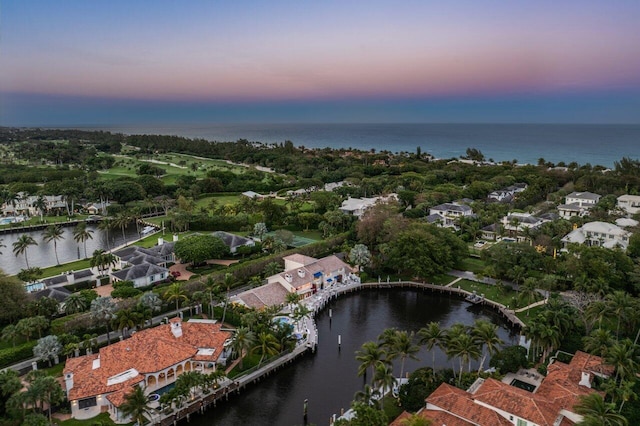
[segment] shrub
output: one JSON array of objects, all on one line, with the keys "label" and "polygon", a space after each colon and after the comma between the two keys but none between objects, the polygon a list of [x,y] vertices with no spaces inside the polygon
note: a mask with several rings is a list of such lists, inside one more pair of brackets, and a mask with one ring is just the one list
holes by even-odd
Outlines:
[{"label": "shrub", "polygon": [[23,360],[31,358],[33,355],[33,349],[37,343],[34,341],[30,341],[18,346],[14,347],[7,348],[0,350],[0,368],[3,368]]}]

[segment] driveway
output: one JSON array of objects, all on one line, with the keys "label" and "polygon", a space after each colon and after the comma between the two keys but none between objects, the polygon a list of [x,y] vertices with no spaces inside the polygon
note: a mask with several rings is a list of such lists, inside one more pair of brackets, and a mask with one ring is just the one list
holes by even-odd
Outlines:
[{"label": "driveway", "polygon": [[189,264],[177,263],[173,264],[169,269],[172,274],[175,272],[179,272],[180,275],[176,277],[176,280],[186,281],[187,280],[194,274],[186,269]]}]

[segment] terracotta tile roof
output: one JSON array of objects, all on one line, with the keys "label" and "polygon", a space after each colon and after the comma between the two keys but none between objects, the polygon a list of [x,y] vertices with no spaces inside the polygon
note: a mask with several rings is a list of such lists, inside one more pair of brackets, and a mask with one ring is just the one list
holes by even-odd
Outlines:
[{"label": "terracotta tile roof", "polygon": [[474,399],[488,405],[505,411],[519,417],[540,425],[552,425],[558,415],[558,411],[550,402],[543,398],[535,398],[534,394],[499,381],[489,378],[480,386],[474,395]]},{"label": "terracotta tile roof", "polygon": [[601,357],[589,354],[581,351],[577,351],[570,362],[571,367],[587,372],[591,372],[602,375],[609,376],[613,375],[614,371],[614,367],[610,365],[605,365]]},{"label": "terracotta tile roof", "polygon": [[[182,337],[175,337],[171,330],[172,325],[179,320],[173,320],[171,324],[167,324],[135,333],[132,337],[101,349],[99,354],[68,359],[63,373],[74,373],[74,385],[69,391],[69,400],[73,400],[106,393],[116,392],[126,387],[144,380],[144,374],[159,372],[188,359],[215,362],[221,355],[224,343],[231,336],[230,332],[220,330],[221,324],[194,322],[181,323]],[[108,384],[108,379],[129,370],[137,375],[121,383]],[[216,349],[211,353],[198,353],[200,348]]]},{"label": "terracotta tile roof", "polygon": [[459,423],[465,425],[469,423],[483,425],[508,426],[512,424],[496,412],[488,408],[474,402],[474,396],[465,391],[450,385],[443,383],[426,399],[428,409],[438,408],[447,412],[456,417],[464,419],[467,423]]},{"label": "terracotta tile roof", "polygon": [[[436,426],[444,425],[449,426],[475,426],[475,424],[462,419],[444,411],[425,409],[424,408],[417,412],[417,414],[424,419],[431,420],[431,425]],[[411,417],[411,413],[405,411],[392,422],[389,426],[404,426],[403,420]],[[510,425],[510,423],[505,423],[505,425]]]}]

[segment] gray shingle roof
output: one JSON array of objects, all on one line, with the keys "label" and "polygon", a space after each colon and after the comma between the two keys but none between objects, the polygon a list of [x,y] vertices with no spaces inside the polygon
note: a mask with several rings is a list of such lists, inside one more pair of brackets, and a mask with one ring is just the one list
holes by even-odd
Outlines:
[{"label": "gray shingle roof", "polygon": [[120,271],[113,272],[112,275],[117,278],[121,280],[130,280],[132,281],[141,278],[163,273],[163,272],[168,273],[168,269],[153,264],[145,263],[139,265],[135,265]]}]

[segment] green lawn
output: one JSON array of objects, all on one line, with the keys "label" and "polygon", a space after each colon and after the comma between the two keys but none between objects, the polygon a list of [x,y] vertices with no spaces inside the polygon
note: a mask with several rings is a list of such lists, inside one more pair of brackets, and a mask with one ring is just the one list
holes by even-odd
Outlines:
[{"label": "green lawn", "polygon": [[90,259],[83,259],[60,265],[44,268],[42,269],[43,273],[42,277],[48,277],[55,276],[67,271],[73,270],[75,271],[90,268]]},{"label": "green lawn", "polygon": [[486,266],[485,262],[480,259],[476,258],[468,257],[463,260],[460,267],[461,269],[472,272],[477,273],[481,272]]},{"label": "green lawn", "polygon": [[453,285],[459,287],[470,292],[476,291],[477,294],[484,294],[486,298],[504,305],[509,305],[512,309],[514,306],[514,297],[516,297],[516,292],[508,287],[499,288],[499,286],[484,284],[483,283],[466,280],[462,280]]},{"label": "green lawn", "polygon": [[98,425],[105,426],[116,425],[110,418],[108,413],[102,413],[97,416],[90,419],[84,420],[70,419],[57,423],[61,426],[93,426]]},{"label": "green lawn", "polygon": [[456,279],[456,277],[449,275],[437,275],[427,279],[427,282],[432,284],[441,285],[446,285]]},{"label": "green lawn", "polygon": [[516,313],[516,316],[526,324],[530,321],[537,317],[537,315],[545,309],[545,305],[540,305],[542,306],[537,306],[529,310],[527,316],[527,311],[520,312]]}]

